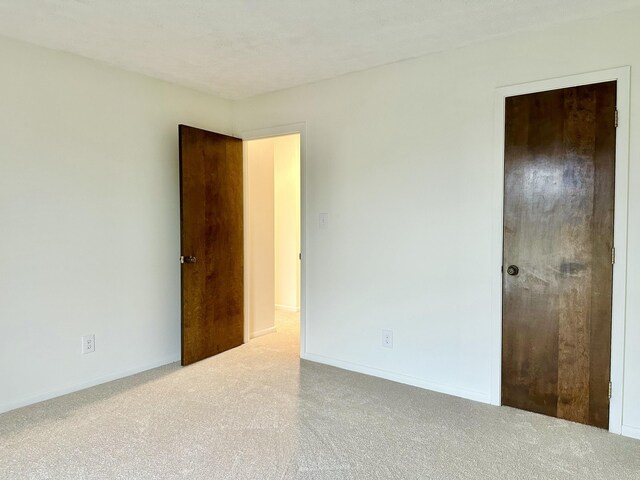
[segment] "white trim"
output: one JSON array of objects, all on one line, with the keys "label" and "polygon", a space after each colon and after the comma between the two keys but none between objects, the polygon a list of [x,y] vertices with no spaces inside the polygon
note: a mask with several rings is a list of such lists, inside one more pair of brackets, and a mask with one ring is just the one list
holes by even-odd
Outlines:
[{"label": "white trim", "polygon": [[289,312],[297,312],[301,311],[299,306],[294,306],[278,304],[275,304],[275,309],[277,310]]},{"label": "white trim", "polygon": [[[498,88],[495,93],[494,144],[495,171],[493,209],[495,213],[492,240],[492,264],[495,272],[492,278],[492,301],[493,335],[492,362],[491,403],[497,405],[501,404],[502,293],[502,275],[500,270],[502,263],[502,245],[503,199],[505,98],[512,96],[609,81],[617,81],[617,106],[619,113],[619,124],[616,135],[615,209],[614,228],[614,243],[616,251],[616,262],[613,272],[613,296],[611,362],[612,399],[610,405],[610,417],[609,430],[614,433],[624,433],[622,426],[626,295],[627,245],[630,121],[630,66]],[[625,427],[626,431],[631,427]]]},{"label": "white trim", "polygon": [[250,220],[249,222],[250,189],[249,190],[248,146],[247,142],[243,141],[243,235],[244,261],[243,275],[244,294],[244,314],[243,343],[248,343],[251,337],[250,326],[251,311],[250,292],[250,274],[249,270],[253,261],[250,248],[249,239],[251,235]]},{"label": "white trim", "polygon": [[252,339],[256,338],[276,332],[276,328],[275,326],[254,332],[251,333],[250,338]]},{"label": "white trim", "polygon": [[109,382],[127,377],[173,363],[180,361],[180,354],[175,354],[163,359],[138,367],[108,374],[86,382],[77,383],[63,388],[49,391],[45,393],[8,402],[0,405],[0,414],[5,412],[51,399]]},{"label": "white trim", "polygon": [[363,365],[307,352],[301,356],[302,359],[351,371],[421,388],[441,393],[484,403],[489,403],[489,394],[472,390],[459,388],[448,385],[430,382],[419,378]]},{"label": "white trim", "polygon": [[640,441],[640,428],[624,425],[623,424],[621,434],[632,438],[639,439]]},{"label": "white trim", "polygon": [[[306,178],[306,122],[291,124],[241,132],[238,137],[245,141],[244,159],[245,185],[247,184],[247,165],[246,142],[248,140],[281,136],[296,133],[300,135],[300,248],[302,257],[300,267],[300,349],[301,357],[306,351],[306,300],[307,296],[306,287],[306,264],[305,260],[306,244],[306,193],[307,189]],[[245,258],[244,280],[245,290],[245,343],[249,341],[249,329],[248,284],[247,259]],[[245,197],[244,207],[245,229],[245,252],[248,252],[247,209],[247,202]],[[244,188],[246,196],[246,188]]]}]

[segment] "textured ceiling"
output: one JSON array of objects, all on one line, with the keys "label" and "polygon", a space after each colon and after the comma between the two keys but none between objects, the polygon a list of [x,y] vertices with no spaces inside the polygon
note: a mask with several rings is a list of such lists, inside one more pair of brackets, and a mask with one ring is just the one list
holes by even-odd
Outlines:
[{"label": "textured ceiling", "polygon": [[72,52],[127,69],[213,93],[226,98],[241,98],[312,82],[405,59],[454,48],[493,37],[628,8],[640,5],[640,0],[0,0],[0,34],[56,49]]}]

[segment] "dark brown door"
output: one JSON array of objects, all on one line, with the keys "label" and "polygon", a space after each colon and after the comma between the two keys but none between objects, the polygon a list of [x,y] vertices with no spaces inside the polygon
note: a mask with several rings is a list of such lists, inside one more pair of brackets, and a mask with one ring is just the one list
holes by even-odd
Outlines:
[{"label": "dark brown door", "polygon": [[608,428],[610,367],[615,140],[616,82],[610,82],[506,98],[503,296],[502,404],[603,428]]},{"label": "dark brown door", "polygon": [[240,345],[243,341],[243,172],[242,140],[235,138],[191,127],[179,125],[181,215],[181,247],[183,263],[181,267],[182,321],[182,365],[187,365]]}]

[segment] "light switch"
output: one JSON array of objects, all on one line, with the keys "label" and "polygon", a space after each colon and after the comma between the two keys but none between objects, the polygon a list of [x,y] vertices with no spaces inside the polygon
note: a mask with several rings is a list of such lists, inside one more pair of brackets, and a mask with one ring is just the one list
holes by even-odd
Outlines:
[{"label": "light switch", "polygon": [[320,213],[319,216],[319,228],[322,229],[328,229],[328,224],[329,220],[328,213]]}]

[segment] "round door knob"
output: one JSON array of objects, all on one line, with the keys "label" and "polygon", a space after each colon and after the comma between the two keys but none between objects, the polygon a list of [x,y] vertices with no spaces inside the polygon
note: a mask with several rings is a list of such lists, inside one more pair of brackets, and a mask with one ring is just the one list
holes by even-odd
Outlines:
[{"label": "round door knob", "polygon": [[519,268],[515,265],[510,265],[507,269],[507,273],[512,276],[514,276],[518,275],[519,272]]}]

